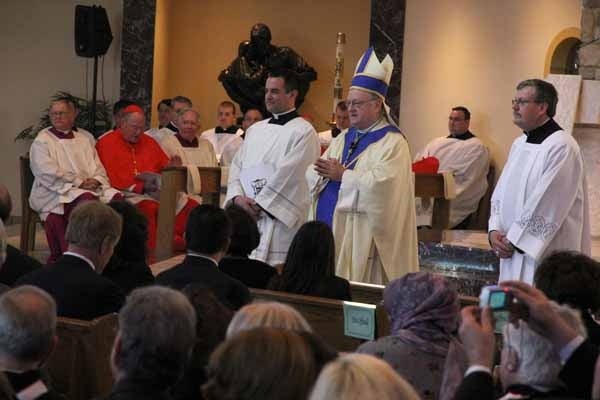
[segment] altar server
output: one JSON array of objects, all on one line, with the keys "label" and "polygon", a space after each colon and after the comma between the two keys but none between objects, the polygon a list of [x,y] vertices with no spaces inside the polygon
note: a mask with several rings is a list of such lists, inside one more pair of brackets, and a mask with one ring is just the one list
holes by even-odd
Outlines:
[{"label": "altar server", "polygon": [[217,155],[217,158],[222,166],[229,166],[233,158],[237,152],[243,141],[242,138],[244,131],[235,125],[236,111],[235,105],[229,101],[224,101],[219,104],[217,115],[218,125],[214,128],[202,132],[201,137],[209,141],[213,146]]}]

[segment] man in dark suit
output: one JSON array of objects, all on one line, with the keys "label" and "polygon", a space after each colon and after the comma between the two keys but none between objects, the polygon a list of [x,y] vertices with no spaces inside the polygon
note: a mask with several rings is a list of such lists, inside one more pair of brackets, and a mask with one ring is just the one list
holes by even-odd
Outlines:
[{"label": "man in dark suit", "polygon": [[186,296],[179,292],[165,287],[151,286],[137,289],[128,296],[125,304],[119,313],[119,329],[111,355],[111,365],[116,382],[110,394],[106,399],[151,400],[167,400],[172,398],[169,393],[182,375],[191,355],[196,339],[196,314]]},{"label": "man in dark suit", "polygon": [[59,316],[89,320],[110,313],[118,311],[124,302],[124,297],[118,286],[100,275],[111,256],[120,234],[122,222],[120,216],[108,206],[98,201],[88,201],[76,207],[70,217],[65,236],[68,244],[68,249],[55,264],[37,270],[19,279],[16,284],[28,284],[40,287],[49,293],[56,300]]},{"label": "man in dark suit", "polygon": [[63,398],[48,387],[42,376],[41,369],[53,350],[57,342],[56,329],[56,306],[54,300],[45,292],[33,286],[21,286],[4,293],[0,298],[0,398],[49,400]]},{"label": "man in dark suit", "polygon": [[229,245],[232,230],[230,219],[222,209],[212,205],[201,205],[192,210],[188,218],[185,235],[187,251],[187,255],[182,263],[158,275],[156,279],[156,283],[177,289],[181,289],[190,283],[201,283],[213,291],[220,301],[235,311],[251,301],[248,288],[238,281],[221,272],[218,267],[220,261],[226,253]]},{"label": "man in dark suit", "polygon": [[[509,281],[500,284],[509,289],[517,299],[527,307],[527,312],[515,314],[511,317],[525,320],[530,328],[550,341],[558,353],[563,366],[559,376],[566,385],[567,391],[561,398],[591,398],[591,392],[594,375],[594,368],[599,352],[598,348],[578,333],[574,326],[565,321],[542,292],[525,283]],[[494,390],[491,369],[493,363],[495,344],[493,319],[491,309],[472,306],[462,309],[462,323],[459,331],[469,362],[469,367],[462,382],[457,390],[454,400],[476,399],[481,400],[494,399]],[[508,356],[506,363],[514,363],[513,368],[519,368],[519,358],[511,360]],[[535,398],[544,397],[542,393],[525,394],[525,398]]]},{"label": "man in dark suit", "polygon": [[[4,263],[0,268],[0,283],[11,286],[22,276],[27,274],[32,271],[41,267],[42,265],[39,261],[29,256],[13,246],[7,243],[6,250],[6,259]],[[4,224],[6,226],[12,210],[12,202],[10,194],[5,185],[0,184],[0,218]]]}]

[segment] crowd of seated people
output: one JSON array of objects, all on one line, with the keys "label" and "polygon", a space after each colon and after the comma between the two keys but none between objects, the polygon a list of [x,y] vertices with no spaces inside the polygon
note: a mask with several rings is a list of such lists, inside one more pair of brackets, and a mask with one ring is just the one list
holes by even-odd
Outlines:
[{"label": "crowd of seated people", "polygon": [[[511,321],[502,330],[502,350],[498,358],[493,314],[488,307],[469,306],[460,311],[458,292],[451,281],[442,276],[426,272],[409,273],[388,283],[383,290],[383,305],[390,319],[390,334],[360,344],[353,353],[340,354],[325,341],[308,317],[286,303],[252,301],[252,288],[338,300],[352,300],[350,282],[335,275],[336,242],[328,224],[316,221],[300,224],[282,265],[271,265],[249,257],[260,243],[260,232],[255,218],[232,202],[224,208],[206,204],[190,206],[180,227],[185,254],[183,261],[154,277],[148,261],[154,226],[142,209],[113,191],[106,178],[112,175],[94,160],[94,169],[87,172],[83,158],[77,166],[90,176],[69,181],[69,190],[75,191],[69,206],[41,210],[50,216],[46,235],[64,231],[64,237],[54,238],[53,265],[46,266],[7,244],[3,226],[11,214],[10,193],[0,184],[0,285],[0,320],[0,392],[9,398],[46,399],[62,398],[47,378],[45,368],[57,345],[57,316],[88,320],[118,312],[118,327],[111,354],[97,354],[109,358],[115,381],[107,399],[311,399],[407,399],[586,398],[600,399],[600,364],[597,360],[600,328],[594,317],[600,306],[600,263],[582,254],[564,251],[551,254],[538,265],[534,287],[518,282],[500,283],[520,302],[511,309]],[[143,113],[135,103],[125,100],[114,105],[115,134],[129,133],[133,148],[140,136],[156,138],[162,166],[176,159],[189,165],[193,151],[209,146],[208,139],[199,138],[199,116],[189,99],[181,96],[159,102],[160,127],[142,134]],[[257,110],[247,110],[242,131],[234,125],[236,106],[225,101],[219,105],[218,126],[205,136],[241,141],[249,124],[259,118]],[[78,132],[70,120],[74,111],[68,102],[55,104],[52,119],[59,128],[46,133],[44,146],[72,137],[84,143],[91,140],[83,130]],[[152,201],[159,189],[153,182],[133,180],[122,192]],[[217,165],[217,155],[226,156],[209,148],[206,165]],[[491,371],[498,361],[500,384],[495,383]],[[166,150],[165,143],[175,144],[179,152]],[[46,172],[38,168],[39,180],[47,179]]]}]

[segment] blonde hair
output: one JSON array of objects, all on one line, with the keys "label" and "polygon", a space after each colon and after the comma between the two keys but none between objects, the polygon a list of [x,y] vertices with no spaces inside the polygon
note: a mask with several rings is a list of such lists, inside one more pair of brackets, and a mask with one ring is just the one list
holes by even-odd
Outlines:
[{"label": "blonde hair", "polygon": [[399,375],[385,362],[371,355],[354,353],[350,353],[341,356],[327,365],[320,374],[315,384],[309,400],[334,400],[338,399],[355,400],[370,398],[381,400],[419,400],[419,396],[411,385]]},{"label": "blonde hair", "polygon": [[300,313],[290,306],[276,302],[259,302],[247,305],[241,308],[234,316],[227,329],[226,337],[229,338],[240,332],[255,328],[264,327],[286,329],[296,331],[301,331],[312,332],[311,327]]}]

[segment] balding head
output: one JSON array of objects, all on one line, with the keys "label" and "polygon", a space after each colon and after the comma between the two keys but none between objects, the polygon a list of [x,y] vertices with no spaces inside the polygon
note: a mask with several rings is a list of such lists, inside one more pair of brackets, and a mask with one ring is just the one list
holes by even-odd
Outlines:
[{"label": "balding head", "polygon": [[20,286],[4,293],[0,298],[0,370],[22,371],[30,369],[37,369],[48,358],[56,342],[56,305],[52,297],[42,290],[32,286]]},{"label": "balding head", "polygon": [[0,220],[6,223],[11,214],[12,206],[12,202],[10,194],[6,186],[0,183]]}]

